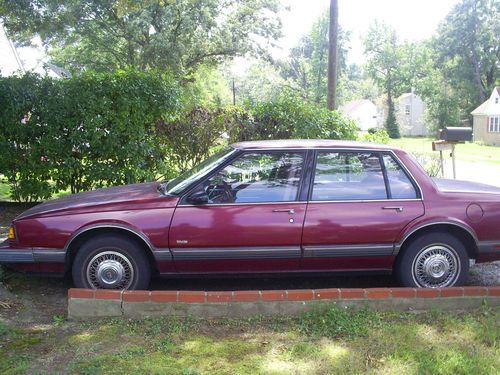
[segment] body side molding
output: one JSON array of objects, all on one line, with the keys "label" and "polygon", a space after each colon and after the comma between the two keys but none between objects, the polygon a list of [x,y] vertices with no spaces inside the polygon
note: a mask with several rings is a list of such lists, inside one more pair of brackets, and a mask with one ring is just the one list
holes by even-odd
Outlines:
[{"label": "body side molding", "polygon": [[219,259],[248,259],[263,258],[267,259],[292,258],[301,258],[301,250],[300,246],[278,246],[276,247],[239,247],[217,248],[171,248],[174,260],[196,260]]},{"label": "body side molding", "polygon": [[304,258],[324,258],[347,257],[381,256],[392,256],[394,249],[394,244],[363,244],[361,245],[333,245],[311,246],[304,246]]}]

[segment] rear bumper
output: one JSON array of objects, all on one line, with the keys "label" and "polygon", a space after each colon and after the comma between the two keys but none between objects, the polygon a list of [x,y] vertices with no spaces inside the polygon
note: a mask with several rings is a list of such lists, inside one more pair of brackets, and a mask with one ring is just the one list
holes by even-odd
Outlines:
[{"label": "rear bumper", "polygon": [[0,263],[65,263],[66,251],[59,249],[37,248],[18,248],[11,246],[8,240],[7,240],[0,244]]},{"label": "rear bumper", "polygon": [[482,241],[478,243],[478,255],[476,261],[476,263],[497,261],[500,260],[500,241]]}]

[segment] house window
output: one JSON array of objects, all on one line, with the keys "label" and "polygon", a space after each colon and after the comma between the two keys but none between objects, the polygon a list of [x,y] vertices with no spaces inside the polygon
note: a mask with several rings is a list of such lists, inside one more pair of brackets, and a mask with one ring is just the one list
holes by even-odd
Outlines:
[{"label": "house window", "polygon": [[411,106],[409,105],[405,105],[405,115],[409,116],[411,112]]},{"label": "house window", "polygon": [[496,133],[500,132],[500,116],[496,116],[498,117],[491,117],[489,118],[489,122],[488,131],[491,132],[496,132]]},{"label": "house window", "polygon": [[495,99],[495,104],[498,104],[499,103],[499,99],[497,96]]}]

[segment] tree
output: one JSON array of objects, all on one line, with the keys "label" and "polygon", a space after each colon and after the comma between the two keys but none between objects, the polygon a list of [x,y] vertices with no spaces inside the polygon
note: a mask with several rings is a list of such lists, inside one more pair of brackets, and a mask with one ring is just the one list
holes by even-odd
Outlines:
[{"label": "tree", "polygon": [[152,0],[133,2],[126,0],[4,0],[4,12],[5,26],[16,41],[24,45],[29,44],[34,36],[39,35],[54,63],[75,70],[91,69],[99,71],[109,71],[130,66],[145,70],[153,68],[185,73],[194,71],[201,64],[215,64],[225,59],[250,53],[260,55],[265,54],[267,44],[280,36],[281,24],[277,14],[280,8],[279,0],[186,0],[182,1]]},{"label": "tree", "polygon": [[395,139],[400,137],[399,129],[394,112],[394,98],[401,94],[408,85],[408,76],[404,74],[405,69],[404,66],[408,64],[408,54],[405,54],[406,49],[400,44],[395,30],[384,24],[376,23],[370,27],[369,32],[364,41],[365,47],[365,53],[368,59],[367,66],[367,70],[372,78],[385,92],[387,96],[388,117],[385,124],[390,137]]},{"label": "tree", "polygon": [[[301,39],[296,47],[291,49],[289,60],[283,70],[285,78],[289,78],[292,82],[291,86],[298,90],[305,99],[322,104],[326,104],[327,100],[328,55],[329,41],[328,42],[329,24],[329,13],[325,12],[313,25],[310,32]],[[346,57],[347,53],[346,46],[349,41],[349,34],[339,28],[337,52],[337,79],[341,80],[343,74],[346,68]],[[338,90],[335,96],[339,97],[343,94]]]},{"label": "tree", "polygon": [[237,98],[252,103],[264,101],[271,101],[279,96],[285,90],[291,85],[282,77],[279,66],[274,65],[268,62],[262,61],[257,61],[248,68],[244,76],[236,80],[236,86]]},{"label": "tree", "polygon": [[337,76],[337,58],[338,50],[337,46],[338,42],[338,33],[339,29],[338,22],[338,0],[330,0],[329,34],[328,67],[328,84],[327,107],[328,109],[332,110],[336,108],[336,98]]},{"label": "tree", "polygon": [[453,86],[458,90],[457,95],[471,97],[471,103],[468,112],[479,104],[485,101],[487,96],[492,90],[500,74],[500,3],[496,0],[463,0],[453,8],[440,26],[433,44],[436,51],[436,62],[438,66],[445,66],[450,73],[449,77],[452,81]]}]

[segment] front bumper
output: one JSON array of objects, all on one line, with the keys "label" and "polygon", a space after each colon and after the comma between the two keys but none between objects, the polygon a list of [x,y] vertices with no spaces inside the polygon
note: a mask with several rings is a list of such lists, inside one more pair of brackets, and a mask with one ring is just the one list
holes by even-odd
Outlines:
[{"label": "front bumper", "polygon": [[66,258],[66,251],[59,249],[37,248],[24,248],[18,247],[18,248],[11,246],[9,240],[7,240],[0,244],[0,263],[64,263]]}]

